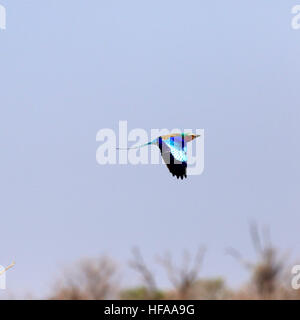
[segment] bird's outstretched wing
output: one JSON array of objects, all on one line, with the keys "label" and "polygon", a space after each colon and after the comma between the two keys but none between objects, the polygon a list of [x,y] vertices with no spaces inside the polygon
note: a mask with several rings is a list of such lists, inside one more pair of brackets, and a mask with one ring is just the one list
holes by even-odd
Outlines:
[{"label": "bird's outstretched wing", "polygon": [[187,154],[185,142],[180,139],[171,138],[166,140],[159,139],[159,147],[164,161],[172,175],[182,179],[187,177],[186,171],[187,165]]}]

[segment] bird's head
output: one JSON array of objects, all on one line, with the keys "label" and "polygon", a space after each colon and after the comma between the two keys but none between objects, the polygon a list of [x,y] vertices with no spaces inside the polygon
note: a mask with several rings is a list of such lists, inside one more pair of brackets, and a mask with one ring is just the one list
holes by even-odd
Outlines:
[{"label": "bird's head", "polygon": [[187,133],[185,136],[185,140],[187,140],[187,142],[191,141],[195,139],[200,136],[199,134]]}]

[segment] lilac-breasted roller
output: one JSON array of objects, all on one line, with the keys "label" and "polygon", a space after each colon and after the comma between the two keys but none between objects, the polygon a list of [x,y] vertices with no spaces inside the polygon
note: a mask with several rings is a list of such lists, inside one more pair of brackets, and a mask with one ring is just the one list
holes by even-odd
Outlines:
[{"label": "lilac-breasted roller", "polygon": [[159,147],[162,157],[164,161],[172,175],[182,179],[187,177],[186,171],[187,167],[187,143],[200,136],[195,134],[189,133],[175,133],[161,136],[145,144],[131,148],[127,148],[127,150],[132,149],[137,149],[149,145],[155,145]]}]

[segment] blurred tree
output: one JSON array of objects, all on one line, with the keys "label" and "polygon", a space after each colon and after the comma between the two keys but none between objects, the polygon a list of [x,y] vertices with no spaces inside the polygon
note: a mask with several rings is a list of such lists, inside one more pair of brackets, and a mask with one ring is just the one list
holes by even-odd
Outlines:
[{"label": "blurred tree", "polygon": [[270,238],[269,229],[264,229],[261,236],[256,223],[250,223],[250,234],[254,248],[257,254],[257,262],[250,262],[244,259],[240,253],[236,249],[230,248],[226,251],[240,262],[245,268],[251,272],[251,283],[253,286],[256,294],[261,298],[268,298],[273,296],[271,295],[276,295],[276,291],[279,290],[281,281],[281,276],[284,270],[286,257],[282,255],[280,258],[279,250],[272,245]]},{"label": "blurred tree", "polygon": [[169,279],[174,289],[173,294],[173,298],[178,299],[194,299],[194,293],[193,289],[199,277],[200,268],[201,268],[204,256],[205,251],[203,247],[199,248],[192,262],[192,259],[188,251],[185,251],[183,256],[182,267],[177,267],[173,262],[171,255],[168,253],[161,257],[159,257],[159,262],[165,269],[167,273]]},{"label": "blurred tree", "polygon": [[49,299],[84,300],[82,299],[94,300],[98,300],[114,298],[116,297],[117,288],[116,281],[116,265],[107,257],[101,257],[97,259],[85,259],[76,264],[75,268],[70,269],[65,271],[61,280],[57,282],[52,294]]},{"label": "blurred tree", "polygon": [[227,288],[225,284],[225,281],[221,278],[213,278],[211,279],[200,279],[196,281],[193,287],[193,292],[192,296],[196,298],[196,299],[215,300],[225,299],[229,298],[231,293],[230,292]]},{"label": "blurred tree", "polygon": [[154,274],[150,271],[145,262],[139,249],[136,247],[132,249],[133,258],[130,262],[130,265],[135,271],[139,273],[144,284],[144,286],[126,290],[122,292],[122,297],[125,299],[163,299],[164,296],[163,291],[158,290],[155,279]]}]

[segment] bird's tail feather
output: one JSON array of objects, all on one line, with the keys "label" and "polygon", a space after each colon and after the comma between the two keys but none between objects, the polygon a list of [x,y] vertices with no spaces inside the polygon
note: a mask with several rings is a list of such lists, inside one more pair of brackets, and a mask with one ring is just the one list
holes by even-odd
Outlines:
[{"label": "bird's tail feather", "polygon": [[115,149],[120,150],[125,150],[138,149],[151,144],[154,142],[152,141],[150,142],[149,142],[145,144],[133,147],[127,148],[120,148],[118,147]]}]

